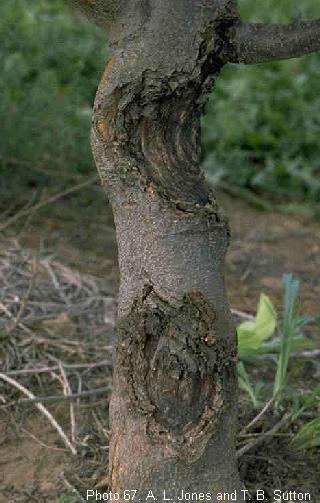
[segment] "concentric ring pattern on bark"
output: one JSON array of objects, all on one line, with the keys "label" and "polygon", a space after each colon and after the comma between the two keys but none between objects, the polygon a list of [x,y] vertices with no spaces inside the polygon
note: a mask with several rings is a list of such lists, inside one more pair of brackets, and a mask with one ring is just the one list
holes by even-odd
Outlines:
[{"label": "concentric ring pattern on bark", "polygon": [[192,292],[185,296],[179,308],[174,308],[159,298],[152,290],[142,302],[136,302],[129,316],[122,320],[119,327],[118,360],[128,384],[133,413],[147,415],[147,433],[153,443],[163,443],[172,455],[184,459],[190,463],[196,461],[203,453],[209,440],[216,428],[224,407],[224,397],[227,387],[225,381],[234,364],[234,355],[221,340],[216,337],[215,328],[216,317],[213,309],[200,292]]}]

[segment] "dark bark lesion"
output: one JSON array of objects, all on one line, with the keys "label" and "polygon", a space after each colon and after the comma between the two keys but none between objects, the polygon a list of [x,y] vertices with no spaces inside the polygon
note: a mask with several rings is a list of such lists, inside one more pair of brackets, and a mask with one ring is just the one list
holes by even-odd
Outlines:
[{"label": "dark bark lesion", "polygon": [[234,333],[223,281],[224,258],[229,239],[228,225],[221,216],[216,201],[200,167],[200,117],[204,110],[208,95],[223,66],[229,62],[252,63],[298,55],[320,49],[319,21],[286,26],[242,23],[235,0],[71,0],[105,28],[112,45],[112,56],[107,66],[95,99],[92,132],[92,148],[101,179],[113,206],[117,233],[121,279],[119,302],[119,336],[114,372],[114,387],[110,409],[111,424],[110,467],[113,491],[130,488],[145,491],[153,487],[158,489],[212,491],[212,486],[230,492],[241,487],[237,471],[235,454],[236,398],[237,389]]},{"label": "dark bark lesion", "polygon": [[[215,199],[200,167],[200,120],[206,100],[208,89],[221,70],[223,63],[218,56],[210,55],[214,64],[207,65],[207,56],[199,65],[199,69],[193,77],[183,71],[175,71],[165,76],[148,69],[139,74],[127,85],[119,85],[111,94],[105,95],[102,85],[96,99],[93,123],[93,144],[105,144],[103,156],[110,156],[109,171],[106,163],[97,158],[97,164],[102,166],[100,173],[112,200],[114,192],[130,193],[130,187],[136,187],[150,195],[157,194],[166,204],[185,211],[193,211],[200,207],[206,207],[209,213],[213,213],[216,208]],[[108,74],[114,62],[112,59],[108,66]]]},{"label": "dark bark lesion", "polygon": [[163,200],[165,205],[185,211],[196,211],[200,207],[208,209],[208,213],[214,213],[217,209],[215,199],[200,167],[200,118],[204,111],[209,93],[223,66],[227,63],[230,50],[229,36],[231,28],[237,20],[237,11],[234,0],[214,1],[202,0],[198,2],[162,0],[161,2],[151,2],[143,16],[144,28],[135,36],[122,38],[114,47],[113,53],[100,84],[95,101],[93,120],[93,148],[97,165],[110,197],[119,203],[120,198],[130,194],[133,187],[149,194],[155,194]]},{"label": "dark bark lesion", "polygon": [[127,390],[121,390],[129,393],[131,405],[128,414],[141,415],[146,422],[146,429],[150,442],[160,444],[169,457],[176,457],[191,463],[201,457],[209,440],[215,432],[229,399],[230,379],[234,382],[235,347],[226,344],[226,340],[218,336],[216,329],[216,313],[205,297],[199,292],[191,292],[185,296],[180,306],[174,308],[151,291],[144,300],[136,302],[129,315],[121,321],[118,330],[119,338],[117,363],[127,385]]},{"label": "dark bark lesion", "polygon": [[[111,444],[111,469],[113,489],[132,484],[145,489],[150,483],[165,486],[186,488],[190,482],[202,490],[210,486],[213,478],[225,480],[223,487],[239,484],[233,456],[228,463],[224,460],[234,448],[234,425],[228,425],[235,409],[236,380],[235,371],[235,344],[224,291],[222,273],[224,256],[229,237],[228,224],[221,216],[214,196],[200,167],[200,118],[206,104],[208,93],[226,61],[227,45],[226,35],[233,13],[228,9],[228,23],[223,27],[220,10],[209,1],[194,3],[195,17],[191,24],[186,0],[177,1],[178,16],[168,20],[177,30],[175,37],[165,37],[169,27],[160,25],[168,22],[164,7],[170,0],[156,3],[161,11],[158,19],[151,19],[156,31],[141,34],[142,40],[131,39],[122,48],[116,48],[103,76],[95,101],[92,142],[97,166],[114,208],[118,239],[121,276],[118,340],[111,413],[113,437]],[[213,473],[202,466],[207,462],[212,468],[213,452],[220,452],[222,468]],[[133,470],[131,457],[136,450],[140,454],[137,466]],[[123,463],[118,470],[118,458]],[[150,288],[143,291],[144,283]]]}]

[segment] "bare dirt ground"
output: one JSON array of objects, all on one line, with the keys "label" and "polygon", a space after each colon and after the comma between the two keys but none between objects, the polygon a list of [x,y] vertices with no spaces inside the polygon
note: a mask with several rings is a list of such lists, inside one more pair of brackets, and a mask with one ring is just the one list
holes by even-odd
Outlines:
[{"label": "bare dirt ground", "polygon": [[[0,382],[0,502],[50,502],[68,503],[80,501],[84,489],[107,488],[108,438],[108,405],[104,395],[94,394],[75,404],[77,435],[77,456],[72,456],[52,426],[31,403],[21,403],[21,394],[6,383]],[[227,260],[226,279],[231,307],[249,313],[254,313],[261,290],[271,296],[277,306],[281,306],[283,273],[291,272],[301,280],[302,312],[319,316],[320,282],[320,223],[302,217],[265,213],[256,210],[240,201],[221,195],[220,200],[231,220],[232,240]],[[21,332],[12,343],[11,366],[1,354],[2,363],[16,369],[26,368],[29,359],[33,357],[32,365],[56,364],[53,358],[72,364],[111,359],[110,351],[103,349],[108,344],[112,344],[114,322],[109,319],[115,308],[104,302],[104,321],[107,317],[108,331],[99,330],[103,322],[93,323],[92,331],[86,330],[88,318],[89,294],[77,287],[77,292],[69,295],[71,277],[64,278],[66,298],[58,301],[51,298],[51,293],[42,294],[43,303],[52,304],[62,302],[55,313],[46,316],[45,324],[32,326],[36,334],[46,334],[47,342],[24,344],[27,335]],[[50,256],[80,278],[93,278],[93,285],[99,285],[97,292],[103,291],[104,298],[116,297],[118,278],[116,259],[116,242],[109,209],[90,226],[47,216],[32,227],[19,234],[19,246],[31,255],[41,249],[41,255]],[[240,463],[241,473],[248,486],[268,487],[272,484],[282,487],[312,490],[315,496],[314,503],[320,500],[320,490],[318,481],[320,458],[319,450],[315,449],[292,455],[285,436],[280,437],[243,457]],[[82,390],[98,389],[110,383],[110,369],[98,368],[93,371],[70,372],[69,379],[73,391],[77,392],[81,381]],[[38,374],[31,377],[16,375],[15,379],[30,389],[37,395],[56,395],[56,388],[51,382],[58,376],[40,378]],[[72,432],[69,400],[45,404],[70,438]],[[78,304],[88,306],[75,317],[71,313],[70,298],[77,293],[81,298]],[[59,354],[49,345],[57,334],[66,342]],[[243,425],[253,416],[249,408],[240,414]],[[320,373],[319,363],[314,366],[311,377]],[[95,344],[90,354],[88,345],[93,339]],[[52,278],[43,276],[44,284],[49,284]],[[320,345],[320,335],[315,331],[313,335]],[[74,352],[73,340],[81,342]],[[85,318],[86,325],[82,331],[79,325]],[[6,240],[0,246],[7,246]],[[96,307],[99,318],[100,308]]]},{"label": "bare dirt ground", "polygon": [[259,293],[264,290],[278,305],[282,294],[282,274],[292,272],[301,282],[302,310],[312,315],[319,315],[320,285],[319,273],[320,267],[320,223],[298,216],[289,216],[281,214],[260,212],[238,201],[223,197],[223,203],[231,222],[232,240],[227,261],[226,279],[231,305],[249,311],[255,306]]}]

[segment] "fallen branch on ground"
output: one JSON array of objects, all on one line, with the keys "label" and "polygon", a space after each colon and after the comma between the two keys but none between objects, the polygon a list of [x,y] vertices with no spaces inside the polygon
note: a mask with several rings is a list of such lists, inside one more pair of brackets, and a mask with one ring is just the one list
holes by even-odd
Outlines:
[{"label": "fallen branch on ground", "polygon": [[[9,376],[15,376],[31,374],[49,373],[53,371],[59,370],[59,366],[50,366],[52,367],[47,366],[36,368],[29,368],[9,371],[4,373],[4,375]],[[87,364],[69,364],[63,363],[63,367],[66,369],[76,370],[87,369],[89,370],[100,367],[108,367],[112,365],[109,359]]]},{"label": "fallen branch on ground", "polygon": [[272,438],[275,434],[277,434],[282,427],[286,424],[289,419],[292,413],[288,412],[282,418],[275,426],[266,432],[262,433],[259,437],[248,443],[241,448],[237,450],[237,460],[247,452],[253,448],[256,447],[267,440],[268,439]]},{"label": "fallen branch on ground", "polygon": [[[67,436],[49,411],[40,403],[35,403],[36,408],[47,418],[53,427],[58,433],[61,438],[65,444],[72,453],[73,455],[77,455],[77,452],[75,448],[71,443]],[[36,398],[33,393],[26,388],[22,385],[12,378],[1,373],[0,374],[0,379],[10,384],[16,388],[29,398],[32,402]]]},{"label": "fallen branch on ground", "polygon": [[26,399],[22,399],[18,402],[28,403],[49,402],[55,402],[73,400],[77,400],[77,399],[95,395],[106,393],[107,391],[111,391],[111,386],[107,386],[103,387],[85,391],[80,393],[76,393],[64,395],[51,395],[39,397],[33,396]]}]

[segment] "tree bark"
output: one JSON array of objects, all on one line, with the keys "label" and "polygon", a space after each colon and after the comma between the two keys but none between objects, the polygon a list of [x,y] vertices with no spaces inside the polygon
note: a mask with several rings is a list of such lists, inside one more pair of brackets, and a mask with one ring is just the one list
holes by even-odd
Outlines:
[{"label": "tree bark", "polygon": [[243,501],[235,459],[236,393],[236,352],[235,335],[224,287],[223,269],[229,234],[228,224],[222,216],[200,169],[200,117],[206,102],[207,94],[225,62],[227,43],[225,35],[236,12],[232,2],[223,2],[223,8],[208,1],[147,2],[139,20],[139,32],[125,37],[114,27],[118,37],[95,99],[92,135],[92,145],[97,166],[113,207],[117,234],[121,278],[117,353],[114,374],[113,394],[110,407],[111,425],[110,475],[112,491],[123,495],[124,490],[136,490],[143,500],[151,491],[161,502],[164,489],[173,502],[185,491],[211,494],[213,503],[219,491],[239,491],[239,501]]},{"label": "tree bark", "polygon": [[297,22],[287,26],[244,23],[240,20],[235,0],[70,0],[106,29],[113,48],[113,55],[105,70],[95,101],[92,131],[92,149],[101,178],[113,207],[118,241],[121,282],[119,296],[119,325],[112,400],[110,406],[111,423],[110,478],[113,492],[119,493],[121,501],[125,501],[124,490],[137,490],[136,501],[162,501],[166,495],[174,503],[186,492],[209,495],[213,503],[219,501],[218,492],[237,493],[237,502],[246,500],[236,467],[235,444],[237,382],[235,335],[225,291],[223,275],[225,255],[229,239],[229,229],[200,170],[200,118],[210,91],[225,62],[254,63],[302,55],[319,49],[319,21]]},{"label": "tree bark", "polygon": [[232,45],[233,45],[233,52],[230,56],[229,61],[236,63],[253,64],[292,58],[296,58],[320,50],[320,20],[313,20],[305,21],[299,19],[287,25],[276,24],[250,23],[239,21],[234,30]]},{"label": "tree bark", "polygon": [[287,27],[241,23],[235,0],[71,0],[107,30],[113,51],[98,90],[94,107],[92,134],[92,149],[101,178],[113,207],[118,241],[121,282],[119,296],[119,323],[113,394],[110,407],[111,425],[110,475],[113,492],[118,492],[123,499],[124,490],[137,490],[137,500],[144,500],[152,490],[155,498],[162,501],[165,493],[175,503],[184,492],[209,493],[213,503],[219,500],[216,493],[237,491],[237,501],[245,501],[236,465],[235,444],[237,383],[235,334],[225,291],[223,273],[229,234],[228,224],[222,216],[200,169],[200,118],[210,91],[224,64],[228,62],[252,63],[303,54],[319,49],[319,22],[297,23]]}]

